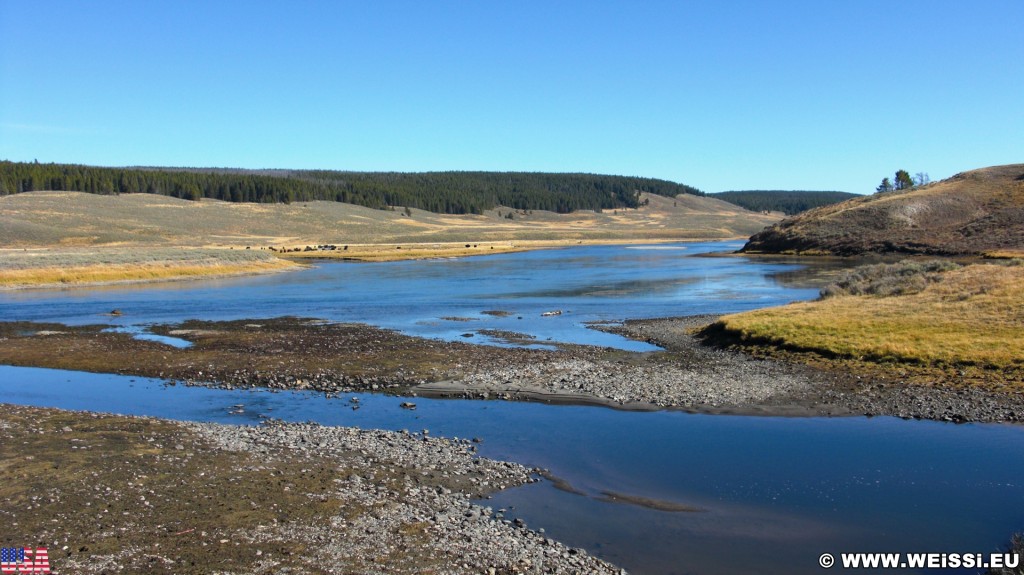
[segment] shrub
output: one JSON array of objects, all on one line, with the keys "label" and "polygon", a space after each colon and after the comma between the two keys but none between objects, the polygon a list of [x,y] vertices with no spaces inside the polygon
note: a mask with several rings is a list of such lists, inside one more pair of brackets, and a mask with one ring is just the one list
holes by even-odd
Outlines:
[{"label": "shrub", "polygon": [[851,270],[835,282],[824,287],[820,293],[822,299],[844,295],[866,295],[883,296],[904,295],[922,292],[929,284],[939,281],[942,273],[960,268],[960,264],[947,260],[933,260],[925,261],[905,260],[894,264],[879,264],[863,266]]}]

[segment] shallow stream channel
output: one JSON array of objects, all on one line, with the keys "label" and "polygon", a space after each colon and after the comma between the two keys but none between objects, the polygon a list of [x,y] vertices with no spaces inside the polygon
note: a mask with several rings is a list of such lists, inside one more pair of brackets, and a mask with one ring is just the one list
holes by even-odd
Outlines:
[{"label": "shallow stream channel", "polygon": [[[238,424],[256,424],[265,418],[410,431],[428,430],[431,435],[479,439],[479,455],[551,470],[549,480],[504,491],[481,503],[571,546],[583,548],[634,573],[821,573],[817,558],[825,552],[931,552],[988,553],[1002,550],[1011,534],[1024,528],[1024,428],[1009,425],[940,423],[880,417],[796,418],[688,414],[680,411],[623,411],[602,407],[496,401],[408,398],[361,393],[329,398],[320,393],[213,389],[167,385],[163,380],[0,365],[0,402]],[[145,325],[193,318],[217,320],[288,315],[370,323],[415,335],[507,345],[475,332],[510,331],[531,336],[538,346],[552,340],[645,350],[653,346],[586,328],[586,322],[732,312],[815,297],[817,290],[806,281],[806,268],[789,261],[762,262],[703,254],[736,247],[732,244],[712,243],[665,246],[589,247],[453,260],[380,264],[324,264],[299,272],[265,277],[114,288],[0,293],[0,319],[104,324],[145,335]],[[415,401],[416,410],[400,408],[402,401]]]}]

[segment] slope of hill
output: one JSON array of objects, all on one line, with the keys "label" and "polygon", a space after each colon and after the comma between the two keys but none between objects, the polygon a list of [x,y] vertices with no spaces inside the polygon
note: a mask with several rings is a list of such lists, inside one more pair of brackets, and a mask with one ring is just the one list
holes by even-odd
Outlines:
[{"label": "slope of hill", "polygon": [[787,219],[753,236],[742,251],[749,253],[792,253],[854,255],[868,253],[888,253],[960,255],[1008,252],[1013,253],[1024,251],[1024,163],[986,168],[957,174],[949,179],[908,190],[880,193],[818,208]]},{"label": "slope of hill", "polygon": [[499,207],[477,215],[438,214],[416,209],[381,210],[337,202],[320,201],[285,204],[234,203],[212,200],[192,201],[152,194],[105,195],[49,191],[0,196],[0,247],[13,248],[68,246],[294,246],[306,244],[382,244],[540,240],[573,243],[577,241],[670,240],[703,240],[745,237],[777,221],[778,217],[749,212],[726,202],[692,195],[671,198],[642,193],[640,208],[581,212],[567,214]]},{"label": "slope of hill", "polygon": [[796,191],[774,190],[746,190],[744,191],[727,191],[708,195],[740,206],[751,211],[779,211],[791,216],[817,207],[834,204],[861,196],[852,193],[833,191]]},{"label": "slope of hill", "polygon": [[639,207],[642,193],[671,197],[683,194],[704,195],[696,188],[664,180],[609,175],[511,172],[459,172],[389,173],[327,171],[182,168],[111,168],[64,164],[23,163],[0,161],[0,195],[49,190],[108,194],[147,193],[192,200],[207,198],[233,202],[283,203],[320,200],[342,202],[373,208],[404,207],[417,208],[436,213],[461,214],[480,214],[499,205],[526,210],[544,210],[567,213],[579,210],[597,210]]}]

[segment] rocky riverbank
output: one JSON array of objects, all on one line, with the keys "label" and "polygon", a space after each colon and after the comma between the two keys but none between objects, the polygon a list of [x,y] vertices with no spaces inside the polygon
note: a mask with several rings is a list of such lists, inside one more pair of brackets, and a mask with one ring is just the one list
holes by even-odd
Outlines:
[{"label": "rocky riverbank", "polygon": [[47,546],[56,573],[327,573],[622,573],[618,569],[577,549],[569,548],[472,501],[504,488],[539,480],[535,472],[520,465],[476,457],[470,441],[431,437],[423,433],[378,431],[273,422],[257,427],[172,422],[164,420],[0,405],[0,486],[0,495],[8,503],[0,509],[0,538],[5,546]]},{"label": "rocky riverbank", "polygon": [[[724,385],[728,386],[728,378],[747,378],[769,395],[758,404],[752,403],[747,406],[761,412],[781,414],[862,415],[878,415],[957,422],[1024,422],[1024,389],[1010,385],[996,388],[977,384],[987,376],[983,371],[921,369],[895,364],[853,364],[824,358],[778,352],[769,348],[737,346],[708,337],[702,329],[716,320],[715,315],[694,317],[628,321],[613,329],[618,333],[658,345],[677,358],[693,358],[695,368],[706,369],[710,365],[716,366]],[[746,369],[763,375],[761,384],[743,373]]]},{"label": "rocky riverbank", "polygon": [[676,409],[708,413],[819,416],[838,415],[884,415],[952,421],[1018,422],[1024,419],[1024,393],[1018,385],[977,385],[988,377],[984,371],[913,370],[910,366],[853,364],[713,341],[696,332],[717,318],[697,317],[629,321],[592,326],[663,347],[663,352],[638,353],[580,345],[560,345],[554,350],[497,347],[424,339],[360,324],[332,324],[310,319],[286,318],[216,322],[193,321],[151,328],[155,333],[188,339],[193,345],[182,349],[103,330],[104,326],[69,327],[58,324],[0,323],[0,363],[128,374],[162,378],[175,383],[231,388],[309,389],[331,394],[373,391],[397,394],[598,404],[625,409]]},{"label": "rocky riverbank", "polygon": [[690,327],[703,323],[706,318],[683,318],[675,320],[663,320],[592,326],[599,329],[654,343],[665,348],[664,352],[638,354],[605,354],[585,353],[587,348],[570,348],[559,353],[537,354],[527,363],[499,356],[489,365],[479,367],[459,380],[421,385],[415,388],[418,393],[456,395],[461,391],[466,397],[491,397],[529,399],[557,398],[566,401],[598,403],[627,408],[674,408],[709,412],[750,409],[766,404],[779,397],[796,397],[807,393],[819,382],[805,369],[782,363],[758,360],[745,355],[701,345],[689,332]]}]

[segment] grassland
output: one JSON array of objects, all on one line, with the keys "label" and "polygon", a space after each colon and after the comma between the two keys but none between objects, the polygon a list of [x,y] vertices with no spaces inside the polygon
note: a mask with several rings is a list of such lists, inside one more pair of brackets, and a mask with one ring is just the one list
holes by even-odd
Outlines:
[{"label": "grassland", "polygon": [[299,268],[297,264],[278,258],[267,252],[246,250],[160,248],[151,247],[142,249],[118,248],[79,248],[56,250],[31,249],[13,250],[0,250],[0,288],[40,287],[170,280],[205,277],[276,272]]},{"label": "grassland", "polygon": [[[638,209],[562,214],[501,208],[478,215],[446,215],[417,210],[378,210],[347,204],[320,201],[290,204],[230,203],[212,200],[192,201],[147,194],[108,196],[71,192],[33,192],[0,197],[0,284],[0,288],[157,280],[276,271],[295,267],[295,263],[277,259],[337,258],[371,261],[477,255],[578,244],[708,240],[745,237],[779,218],[750,212],[719,200],[689,195],[672,198],[645,194],[647,204]],[[337,245],[337,251],[305,251],[307,246]]]},{"label": "grassland", "polygon": [[870,365],[896,367],[906,373],[906,369],[945,370],[966,377],[969,367],[977,382],[1024,384],[1024,288],[1024,266],[1012,261],[1009,265],[977,264],[941,271],[922,271],[895,283],[913,286],[909,289],[899,289],[890,281],[866,282],[860,290],[831,289],[836,295],[815,301],[725,316],[708,330],[709,335],[723,336],[746,346],[758,346],[859,363],[862,368]]},{"label": "grassland", "polygon": [[211,200],[196,202],[146,194],[107,196],[70,192],[36,192],[0,197],[0,244],[9,247],[183,245],[197,247],[294,247],[323,244],[425,244],[502,242],[527,240],[572,242],[582,240],[699,240],[746,237],[779,218],[753,213],[722,201],[685,194],[676,199],[644,194],[649,204],[637,209],[559,214],[538,211],[526,212],[501,208],[478,215],[444,215],[413,209],[408,217],[403,210],[378,210],[334,202],[312,202],[288,204],[235,204]]}]

